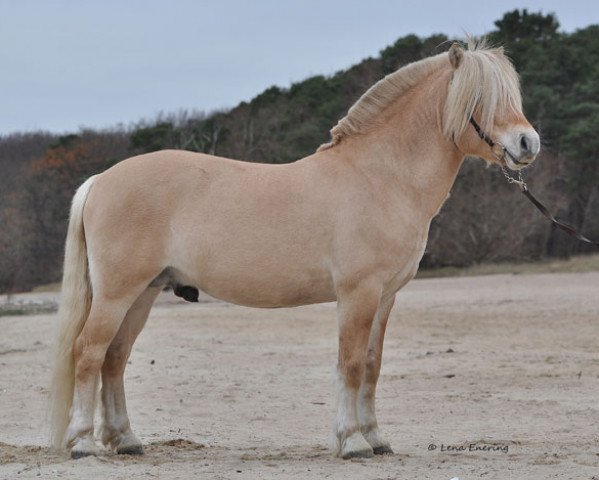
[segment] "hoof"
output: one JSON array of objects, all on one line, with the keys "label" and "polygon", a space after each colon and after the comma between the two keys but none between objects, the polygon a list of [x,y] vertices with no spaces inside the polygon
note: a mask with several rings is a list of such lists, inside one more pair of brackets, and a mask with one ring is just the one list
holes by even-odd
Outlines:
[{"label": "hoof", "polygon": [[374,447],[373,450],[374,454],[377,455],[390,455],[394,453],[390,446],[382,446]]},{"label": "hoof", "polygon": [[374,455],[373,449],[369,448],[371,449],[366,449],[362,450],[346,452],[346,453],[342,455],[342,459],[346,459],[344,460],[355,458],[372,458]]},{"label": "hoof", "polygon": [[88,451],[72,450],[70,454],[71,458],[76,460],[82,458],[90,456],[96,456],[98,452],[92,451]]},{"label": "hoof", "polygon": [[123,447],[117,449],[117,454],[122,455],[144,455],[144,451],[142,446],[140,445],[133,445],[131,446]]},{"label": "hoof", "polygon": [[374,453],[372,448],[364,438],[362,434],[358,431],[345,439],[341,444],[342,448],[340,454],[341,458],[345,459],[358,458],[369,458],[373,457]]},{"label": "hoof", "polygon": [[91,434],[89,434],[82,437],[78,437],[69,442],[69,445],[72,446],[71,450],[70,455],[72,459],[79,459],[84,457],[93,456],[97,456],[99,452],[97,447]]},{"label": "hoof", "polygon": [[374,454],[377,455],[393,454],[393,450],[391,448],[389,443],[381,434],[378,428],[375,427],[363,433],[364,437],[373,449]]},{"label": "hoof", "polygon": [[111,429],[104,427],[102,434],[102,441],[105,446],[108,446],[119,455],[143,455],[144,451],[141,442],[137,436],[132,432],[130,428],[123,432],[115,429]]}]

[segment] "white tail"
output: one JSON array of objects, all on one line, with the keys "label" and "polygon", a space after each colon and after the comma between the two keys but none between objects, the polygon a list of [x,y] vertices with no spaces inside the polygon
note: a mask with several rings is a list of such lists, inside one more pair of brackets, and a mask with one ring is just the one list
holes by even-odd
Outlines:
[{"label": "white tail", "polygon": [[75,370],[73,355],[73,346],[83,328],[91,307],[92,291],[89,274],[86,244],[83,225],[83,209],[95,177],[91,177],[79,187],[73,199],[66,241],[59,321],[54,354],[54,368],[50,392],[49,416],[50,424],[50,445],[55,448],[64,448],[66,441],[65,436],[69,422],[74,390]]}]

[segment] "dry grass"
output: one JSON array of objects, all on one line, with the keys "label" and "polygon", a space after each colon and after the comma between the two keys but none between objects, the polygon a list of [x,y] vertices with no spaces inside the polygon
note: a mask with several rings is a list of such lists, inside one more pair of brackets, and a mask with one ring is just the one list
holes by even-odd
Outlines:
[{"label": "dry grass", "polygon": [[561,273],[581,273],[595,271],[599,271],[599,254],[594,255],[576,256],[566,260],[548,260],[536,262],[522,263],[480,264],[465,268],[447,267],[437,269],[421,270],[418,273],[417,278],[427,278],[461,276],[475,276],[510,273],[515,274]]},{"label": "dry grass", "polygon": [[0,303],[0,317],[7,316],[37,315],[54,313],[58,310],[58,306],[56,302],[49,301],[29,302],[15,302],[6,300],[4,303]]},{"label": "dry grass", "polygon": [[61,290],[61,284],[60,282],[56,282],[54,283],[44,284],[33,288],[31,291],[34,293],[58,292]]}]

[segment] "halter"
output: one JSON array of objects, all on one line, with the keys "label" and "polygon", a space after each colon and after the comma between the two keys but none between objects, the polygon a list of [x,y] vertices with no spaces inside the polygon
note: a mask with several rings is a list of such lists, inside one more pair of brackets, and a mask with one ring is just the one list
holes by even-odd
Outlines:
[{"label": "halter", "polygon": [[529,163],[522,162],[517,159],[505,146],[500,143],[493,141],[490,136],[485,133],[471,115],[470,122],[473,126],[479,137],[491,148],[493,153],[499,161],[504,161],[506,154],[514,164],[526,166]]},{"label": "halter", "polygon": [[[521,169],[519,170],[517,179],[511,176],[502,164],[501,169],[509,184],[515,184],[519,187],[521,191],[542,214],[551,221],[554,226],[562,230],[571,236],[581,241],[597,246],[599,246],[599,241],[594,241],[589,239],[580,233],[572,226],[562,222],[558,218],[554,217],[542,203],[533,196],[523,178]],[[499,143],[494,141],[490,136],[485,133],[471,115],[470,121],[479,137],[490,147],[495,157],[500,161],[504,161],[506,154],[514,164],[526,166],[530,164],[518,160],[514,156],[506,147]]]}]

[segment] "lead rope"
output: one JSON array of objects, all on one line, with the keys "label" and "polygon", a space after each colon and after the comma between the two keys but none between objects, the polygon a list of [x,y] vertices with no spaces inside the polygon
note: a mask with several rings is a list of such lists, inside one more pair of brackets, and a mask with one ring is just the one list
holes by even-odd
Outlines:
[{"label": "lead rope", "polygon": [[515,178],[510,175],[502,165],[501,169],[503,174],[509,183],[517,185],[522,193],[531,201],[536,208],[558,228],[562,230],[571,236],[581,241],[597,246],[599,246],[599,242],[591,240],[578,232],[575,228],[561,221],[552,215],[542,203],[535,198],[529,190],[527,185],[523,178],[521,170],[518,170],[518,178]]}]

